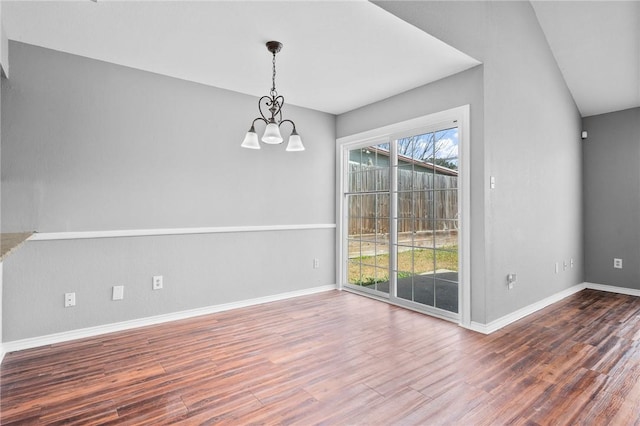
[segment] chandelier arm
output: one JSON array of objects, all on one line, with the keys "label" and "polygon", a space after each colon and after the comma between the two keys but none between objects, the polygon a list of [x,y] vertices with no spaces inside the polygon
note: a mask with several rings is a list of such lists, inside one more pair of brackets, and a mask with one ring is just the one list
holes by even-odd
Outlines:
[{"label": "chandelier arm", "polygon": [[264,124],[268,124],[268,122],[265,118],[261,117],[256,117],[252,122],[251,128],[252,127],[254,127],[256,122],[258,121],[262,121],[266,123]]},{"label": "chandelier arm", "polygon": [[281,121],[280,121],[279,125],[280,127],[283,123],[287,122],[291,123],[291,124],[293,128],[292,132],[296,132],[296,128],[295,124],[292,120],[288,119],[286,119]]}]

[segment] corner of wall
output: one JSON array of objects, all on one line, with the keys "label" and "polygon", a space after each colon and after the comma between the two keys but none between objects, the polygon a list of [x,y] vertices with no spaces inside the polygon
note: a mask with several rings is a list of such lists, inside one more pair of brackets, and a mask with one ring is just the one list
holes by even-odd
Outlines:
[{"label": "corner of wall", "polygon": [[4,76],[8,77],[9,73],[8,45],[8,39],[4,30],[2,15],[2,3],[0,0],[0,71]]},{"label": "corner of wall", "polygon": [[[2,2],[0,2],[0,67],[2,75],[8,75],[8,41],[4,29],[2,15]],[[2,346],[2,318],[3,314],[2,309],[2,295],[3,291],[2,284],[2,278],[3,274],[2,269],[2,263],[0,260],[0,365],[4,357],[4,350]],[[0,181],[0,229],[1,227],[1,185]],[[0,137],[0,172],[1,170],[1,150],[2,142]],[[1,114],[1,107],[0,109],[0,136],[1,134],[2,125]],[[0,105],[1,103],[1,89],[0,91]]]},{"label": "corner of wall", "polygon": [[[584,238],[584,279],[588,282],[629,289],[636,291],[640,290],[640,270],[635,263],[640,255],[640,231],[637,226],[637,219],[640,212],[640,182],[637,177],[638,164],[637,160],[640,156],[640,107],[590,116],[582,118],[582,129],[588,132],[588,138],[581,141],[582,153],[583,232]],[[623,268],[614,268],[614,258],[623,259]]]},{"label": "corner of wall", "polygon": [[593,288],[584,283],[580,283],[529,305],[512,312],[501,317],[486,324],[472,321],[470,325],[466,328],[484,334],[491,334],[509,325],[564,299],[587,288]]},{"label": "corner of wall", "polygon": [[3,264],[0,260],[0,364],[1,364],[5,354],[3,346],[3,338],[2,331],[3,323],[2,318],[3,314],[2,309],[2,303],[3,283],[2,279],[3,275]]}]

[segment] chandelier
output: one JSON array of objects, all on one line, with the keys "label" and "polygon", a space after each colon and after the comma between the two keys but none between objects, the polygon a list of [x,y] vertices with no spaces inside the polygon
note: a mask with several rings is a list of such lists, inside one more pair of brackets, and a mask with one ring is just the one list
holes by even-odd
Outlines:
[{"label": "chandelier", "polygon": [[258,109],[261,116],[254,119],[250,128],[246,134],[240,147],[252,149],[261,149],[255,127],[255,123],[260,120],[267,124],[261,140],[267,144],[279,144],[283,142],[283,138],[280,132],[280,127],[283,123],[287,122],[291,124],[293,128],[288,141],[286,151],[305,151],[301,139],[296,130],[295,123],[288,119],[283,120],[281,110],[284,104],[284,97],[278,94],[275,87],[276,67],[276,55],[282,48],[282,43],[275,41],[270,41],[266,43],[267,50],[272,53],[273,57],[272,62],[273,67],[272,78],[272,87],[268,96],[262,96],[258,102]]}]

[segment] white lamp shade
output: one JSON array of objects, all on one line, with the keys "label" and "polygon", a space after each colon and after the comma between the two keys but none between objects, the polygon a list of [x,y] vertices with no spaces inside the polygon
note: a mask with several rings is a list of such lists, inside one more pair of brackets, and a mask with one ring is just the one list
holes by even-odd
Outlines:
[{"label": "white lamp shade", "polygon": [[279,130],[279,126],[275,123],[269,123],[266,127],[265,132],[262,138],[262,141],[268,144],[279,144],[283,142],[283,139],[281,135]]},{"label": "white lamp shade", "polygon": [[305,149],[302,143],[300,136],[296,133],[292,133],[289,139],[286,151],[304,151]]},{"label": "white lamp shade", "polygon": [[245,136],[244,140],[241,145],[241,147],[251,149],[260,149],[260,147],[258,137],[256,133],[251,131],[248,131]]}]

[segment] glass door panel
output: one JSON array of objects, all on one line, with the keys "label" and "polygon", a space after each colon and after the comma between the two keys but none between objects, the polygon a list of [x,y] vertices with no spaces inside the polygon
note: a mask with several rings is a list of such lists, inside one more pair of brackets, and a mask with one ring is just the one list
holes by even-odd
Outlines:
[{"label": "glass door panel", "polygon": [[363,291],[378,293],[389,295],[389,248],[390,196],[389,188],[390,180],[390,169],[389,144],[382,144],[349,150],[348,154],[346,199],[347,237],[347,284]]},{"label": "glass door panel", "polygon": [[392,189],[398,201],[395,218],[397,222],[395,241],[396,263],[393,270],[397,281],[396,298],[454,313],[458,313],[458,181],[457,128],[450,128],[397,140],[397,156],[392,162],[392,173],[397,173],[397,187]]}]

